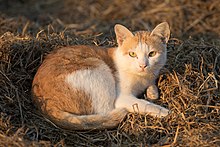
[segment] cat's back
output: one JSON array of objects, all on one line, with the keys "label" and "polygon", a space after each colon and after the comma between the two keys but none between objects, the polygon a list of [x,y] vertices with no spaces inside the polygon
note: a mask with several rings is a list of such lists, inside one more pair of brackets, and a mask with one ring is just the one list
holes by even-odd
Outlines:
[{"label": "cat's back", "polygon": [[[58,108],[76,114],[85,114],[100,113],[101,109],[104,112],[112,109],[113,105],[112,103],[112,99],[106,100],[100,100],[96,97],[108,97],[105,95],[112,95],[114,99],[115,89],[111,87],[115,86],[115,78],[114,74],[115,70],[115,66],[112,57],[112,49],[102,48],[97,47],[93,46],[81,46],[72,46],[60,48],[53,51],[49,54],[47,56],[39,68],[34,78],[32,86],[34,100],[35,100],[37,105],[40,106],[44,113],[46,114],[54,112]],[[93,103],[96,103],[96,101],[99,101],[100,105],[96,105],[96,107],[93,107]],[[104,106],[107,108],[103,110],[98,107],[102,107]],[[108,91],[102,91],[105,89]],[[55,113],[50,115],[56,115]]]},{"label": "cat's back", "polygon": [[115,66],[113,62],[112,55],[113,57],[113,47],[112,49],[104,48],[94,46],[78,45],[74,45],[76,46],[72,46],[64,47],[56,49],[49,54],[47,56],[42,64],[38,70],[38,73],[45,75],[55,76],[67,74],[74,72],[78,70],[91,69],[95,68],[101,65],[102,64],[106,64],[112,71],[113,73],[115,70]]}]

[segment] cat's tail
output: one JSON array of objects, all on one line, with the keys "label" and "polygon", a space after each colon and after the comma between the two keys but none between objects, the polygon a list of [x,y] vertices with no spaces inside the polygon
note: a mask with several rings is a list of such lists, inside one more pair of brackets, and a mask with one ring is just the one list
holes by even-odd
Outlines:
[{"label": "cat's tail", "polygon": [[119,109],[115,109],[110,112],[106,114],[102,114],[84,115],[78,115],[72,114],[68,112],[63,112],[63,114],[59,115],[59,118],[52,118],[54,123],[58,126],[65,129],[72,130],[95,130],[108,129],[113,128],[118,126],[118,125],[124,118],[128,112],[125,108],[117,108]]}]

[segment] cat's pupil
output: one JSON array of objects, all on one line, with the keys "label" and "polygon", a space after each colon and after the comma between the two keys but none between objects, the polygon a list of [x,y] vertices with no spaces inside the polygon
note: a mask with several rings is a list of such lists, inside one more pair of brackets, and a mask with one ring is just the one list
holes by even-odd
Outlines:
[{"label": "cat's pupil", "polygon": [[149,53],[149,57],[152,57],[156,55],[156,51],[152,51]]}]

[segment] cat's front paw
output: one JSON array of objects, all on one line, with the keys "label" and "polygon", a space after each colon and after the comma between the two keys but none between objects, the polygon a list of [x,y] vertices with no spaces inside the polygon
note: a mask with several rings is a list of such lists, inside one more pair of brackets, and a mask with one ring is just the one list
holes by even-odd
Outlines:
[{"label": "cat's front paw", "polygon": [[170,111],[168,109],[161,107],[160,112],[159,111],[158,117],[164,117],[168,115]]},{"label": "cat's front paw", "polygon": [[159,118],[167,116],[169,114],[170,110],[167,109],[158,105],[154,105],[154,109],[152,109],[150,110],[150,114],[155,117],[159,117]]},{"label": "cat's front paw", "polygon": [[154,99],[158,99],[159,98],[158,89],[156,85],[152,85],[148,87],[146,92],[147,96],[147,98]]}]

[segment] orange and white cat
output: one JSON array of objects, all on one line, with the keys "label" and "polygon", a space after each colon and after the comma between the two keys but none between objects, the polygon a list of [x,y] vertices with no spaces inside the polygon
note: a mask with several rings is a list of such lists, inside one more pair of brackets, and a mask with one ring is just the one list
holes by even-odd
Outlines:
[{"label": "orange and white cat", "polygon": [[170,35],[170,31],[168,23],[164,22],[156,26],[152,32],[140,31],[133,33],[123,26],[118,24],[115,25],[115,30],[118,46],[114,48],[102,48],[94,46],[86,46],[80,45],[65,47],[56,50],[48,55],[38,70],[34,78],[32,88],[34,100],[42,111],[42,113],[54,123],[60,127],[67,129],[77,130],[100,129],[116,127],[128,112],[138,112],[141,114],[148,114],[153,116],[162,117],[168,115],[168,109],[136,97],[147,89],[147,97],[153,99],[158,98],[158,90],[155,84],[155,80],[166,61],[166,45]]}]

